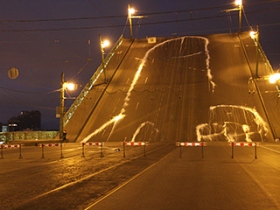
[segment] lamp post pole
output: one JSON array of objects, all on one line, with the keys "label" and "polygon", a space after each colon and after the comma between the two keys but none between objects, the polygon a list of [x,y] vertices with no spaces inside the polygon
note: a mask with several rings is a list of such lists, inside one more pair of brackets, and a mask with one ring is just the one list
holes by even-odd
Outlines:
[{"label": "lamp post pole", "polygon": [[255,68],[256,74],[256,78],[259,78],[258,71],[258,67],[259,63],[258,65],[259,61],[258,63],[259,57],[259,30],[257,25],[257,31],[251,31],[250,34],[251,38],[254,40],[256,48],[256,64]]},{"label": "lamp post pole", "polygon": [[99,35],[100,45],[100,49],[102,60],[102,65],[104,76],[104,82],[107,83],[106,73],[105,68],[105,64],[104,53],[103,42],[101,36],[102,35]]},{"label": "lamp post pole", "polygon": [[63,137],[64,123],[64,108],[65,110],[64,101],[64,74],[62,71],[61,78],[61,82],[60,97],[60,130],[59,128],[60,134],[60,139],[64,138]]},{"label": "lamp post pole", "polygon": [[259,53],[259,30],[257,25],[256,40],[256,77],[258,78],[259,77],[258,72],[258,67]]},{"label": "lamp post pole", "polygon": [[130,7],[130,5],[128,5],[128,17],[130,28],[130,38],[133,39],[133,34],[132,23],[132,19],[131,14],[132,16],[132,11]]},{"label": "lamp post pole", "polygon": [[242,2],[241,0],[239,7],[239,33],[243,32],[242,31],[242,13],[243,5],[242,7]]}]

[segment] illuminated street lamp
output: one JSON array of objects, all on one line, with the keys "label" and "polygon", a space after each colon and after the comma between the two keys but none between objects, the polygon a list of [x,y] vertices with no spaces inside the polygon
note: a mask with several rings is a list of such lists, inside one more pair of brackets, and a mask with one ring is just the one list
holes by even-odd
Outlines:
[{"label": "illuminated street lamp", "polygon": [[258,65],[259,49],[259,33],[257,28],[257,31],[250,31],[250,35],[253,40],[255,41],[256,49],[256,77],[259,77],[258,72]]},{"label": "illuminated street lamp", "polygon": [[223,11],[229,12],[232,11],[237,11],[238,9],[239,13],[239,32],[241,32],[242,24],[242,11],[243,9],[242,0],[235,0],[235,5],[237,5],[237,8],[229,9]]},{"label": "illuminated street lamp", "polygon": [[238,7],[239,13],[239,32],[241,32],[242,24],[242,11],[243,9],[242,0],[236,0],[235,3]]},{"label": "illuminated street lamp", "polygon": [[110,42],[107,40],[105,40],[103,41],[101,36],[99,36],[100,44],[100,49],[102,60],[102,64],[104,76],[104,82],[107,83],[106,75],[105,66],[104,50],[104,49],[110,45]]},{"label": "illuminated street lamp", "polygon": [[145,16],[134,16],[133,13],[134,15],[136,11],[135,9],[130,7],[130,5],[128,5],[128,17],[130,28],[130,35],[131,39],[133,39],[133,35],[132,24],[132,19],[135,18],[142,18]]},{"label": "illuminated street lamp", "polygon": [[275,84],[278,80],[279,82],[280,77],[280,73],[274,73],[276,74],[271,74],[273,75],[269,76],[269,81],[271,84]]},{"label": "illuminated street lamp", "polygon": [[60,99],[60,130],[59,128],[60,134],[60,139],[63,139],[64,123],[65,106],[64,103],[65,97],[64,92],[65,90],[69,90],[71,91],[76,89],[77,85],[72,83],[65,82],[64,79],[64,74],[62,71],[61,78]]},{"label": "illuminated street lamp", "polygon": [[130,28],[130,36],[132,40],[133,36],[132,23],[132,20],[133,16],[131,16],[135,13],[135,9],[130,7],[130,5],[128,5],[128,17]]}]

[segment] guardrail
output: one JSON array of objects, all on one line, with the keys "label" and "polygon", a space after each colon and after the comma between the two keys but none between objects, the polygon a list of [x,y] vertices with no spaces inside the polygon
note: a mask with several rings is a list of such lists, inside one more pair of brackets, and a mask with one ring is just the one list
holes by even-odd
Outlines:
[{"label": "guardrail", "polygon": [[[76,110],[85,98],[96,82],[99,77],[100,74],[104,71],[103,66],[103,65],[100,65],[97,69],[93,75],[90,79],[90,80],[86,85],[74,102],[72,104],[68,110],[65,114],[63,119],[64,123],[65,127],[73,115]],[[104,62],[104,67],[106,67],[113,56],[115,51],[120,47],[123,41],[123,36],[121,36],[109,53],[106,57]]]}]

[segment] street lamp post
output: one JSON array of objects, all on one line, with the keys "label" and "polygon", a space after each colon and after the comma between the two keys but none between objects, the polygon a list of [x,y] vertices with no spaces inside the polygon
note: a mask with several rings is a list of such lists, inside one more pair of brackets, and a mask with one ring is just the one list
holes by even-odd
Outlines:
[{"label": "street lamp post", "polygon": [[62,71],[61,75],[60,92],[60,113],[59,111],[60,117],[60,126],[59,130],[60,134],[60,139],[63,139],[64,126],[64,122],[65,106],[64,102],[65,98],[65,96],[64,92],[66,89],[70,90],[74,90],[76,89],[76,85],[72,83],[65,82],[64,78],[64,74]]},{"label": "street lamp post", "polygon": [[130,35],[131,39],[133,39],[133,35],[132,24],[132,16],[135,12],[135,10],[134,9],[129,6],[131,5],[128,5],[128,17],[130,28]]},{"label": "street lamp post", "polygon": [[251,31],[250,34],[251,38],[255,41],[256,49],[256,75],[257,79],[259,77],[258,72],[258,68],[259,52],[259,32],[257,27],[257,31]]},{"label": "street lamp post", "polygon": [[130,5],[128,5],[128,18],[130,29],[130,38],[133,39],[133,35],[132,24],[132,19],[135,18],[142,18],[145,16],[138,16],[132,15],[135,13],[135,9],[130,7]]},{"label": "street lamp post", "polygon": [[102,65],[104,76],[104,82],[107,83],[106,73],[105,66],[104,50],[106,47],[110,45],[110,42],[108,40],[104,40],[103,42],[101,35],[99,35],[100,49],[102,61]]},{"label": "street lamp post", "polygon": [[239,31],[241,34],[242,28],[242,11],[243,9],[242,0],[236,0],[235,3],[238,7],[239,13]]},{"label": "street lamp post", "polygon": [[60,87],[61,85],[60,94],[60,139],[64,138],[63,137],[64,123],[64,108],[65,110],[64,101],[64,74],[62,71],[61,76],[61,80]]}]

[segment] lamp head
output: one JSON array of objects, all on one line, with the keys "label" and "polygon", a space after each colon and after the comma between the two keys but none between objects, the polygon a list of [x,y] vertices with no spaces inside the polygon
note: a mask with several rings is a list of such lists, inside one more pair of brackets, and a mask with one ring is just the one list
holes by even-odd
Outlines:
[{"label": "lamp head", "polygon": [[236,0],[235,3],[237,6],[242,6],[242,0]]},{"label": "lamp head", "polygon": [[102,49],[103,49],[109,46],[110,44],[111,43],[107,40],[105,40],[101,42],[101,45]]}]

